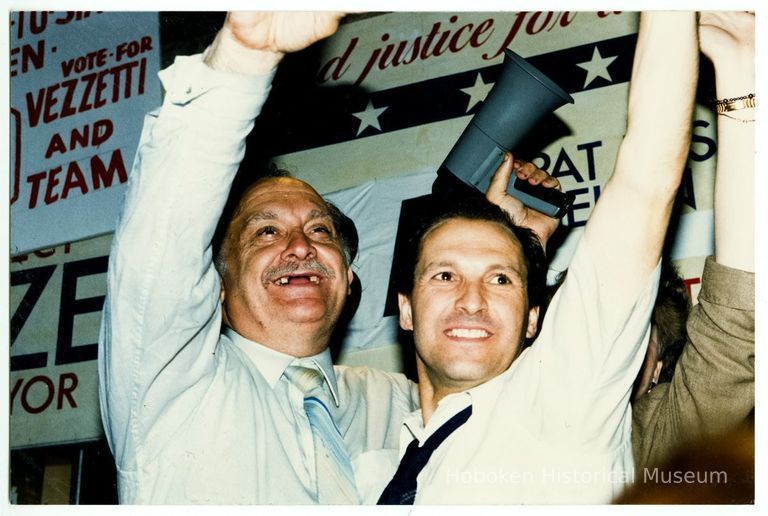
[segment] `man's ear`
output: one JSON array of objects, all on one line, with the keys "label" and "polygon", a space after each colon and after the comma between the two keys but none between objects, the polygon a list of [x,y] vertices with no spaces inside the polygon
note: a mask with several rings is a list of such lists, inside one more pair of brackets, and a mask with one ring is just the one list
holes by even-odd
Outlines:
[{"label": "man's ear", "polygon": [[411,331],[413,330],[412,315],[411,303],[409,297],[402,293],[398,293],[399,313],[399,319],[400,327],[405,330]]},{"label": "man's ear", "polygon": [[539,310],[540,306],[536,306],[529,309],[528,324],[526,332],[526,338],[533,338],[536,334],[538,327]]},{"label": "man's ear", "polygon": [[658,384],[660,376],[663,366],[663,361],[661,360],[657,360],[652,377],[652,382],[654,385]]},{"label": "man's ear", "polygon": [[351,266],[347,266],[348,287],[347,292],[347,296],[351,295],[352,291],[352,285],[354,278],[354,274]]},{"label": "man's ear", "polygon": [[226,293],[223,279],[220,274],[220,293],[219,297],[222,308],[222,321],[226,326],[232,327],[231,323],[229,319],[227,306],[225,304]]}]

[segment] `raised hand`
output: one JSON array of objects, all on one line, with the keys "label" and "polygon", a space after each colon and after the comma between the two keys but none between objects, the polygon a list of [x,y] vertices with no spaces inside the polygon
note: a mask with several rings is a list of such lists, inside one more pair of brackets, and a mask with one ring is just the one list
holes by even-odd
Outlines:
[{"label": "raised hand", "polygon": [[297,51],[305,48],[317,41],[329,36],[335,32],[343,13],[337,12],[230,12],[227,17],[224,27],[228,29],[236,41],[245,47],[257,50],[265,50],[284,53]]},{"label": "raised hand", "polygon": [[699,17],[699,35],[700,49],[712,62],[716,71],[716,86],[718,98],[733,98],[755,93],[755,17],[753,13],[738,11],[719,11],[715,12],[702,12]]},{"label": "raised hand", "polygon": [[208,65],[218,70],[246,74],[261,73],[271,70],[282,58],[285,53],[299,51],[322,39],[332,35],[337,29],[343,13],[337,12],[230,12],[204,60]]},{"label": "raised hand", "polygon": [[506,153],[504,160],[494,174],[486,194],[486,198],[506,211],[517,225],[531,229],[536,233],[545,249],[548,240],[557,228],[559,224],[559,220],[527,207],[518,199],[508,194],[506,190],[513,173],[521,180],[526,180],[532,185],[541,185],[545,187],[560,190],[561,186],[558,180],[529,162],[514,159],[510,153]]},{"label": "raised hand", "polygon": [[700,47],[703,53],[716,63],[723,54],[731,56],[750,52],[754,53],[755,40],[754,25],[754,13],[739,11],[714,11],[700,13],[699,22],[699,31]]}]

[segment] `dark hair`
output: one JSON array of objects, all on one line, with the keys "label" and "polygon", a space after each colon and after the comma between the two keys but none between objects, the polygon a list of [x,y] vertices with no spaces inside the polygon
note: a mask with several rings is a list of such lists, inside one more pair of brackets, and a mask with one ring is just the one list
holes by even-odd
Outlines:
[{"label": "dark hair", "polygon": [[[274,163],[270,163],[266,170],[261,174],[247,181],[237,180],[233,185],[214,234],[212,242],[212,247],[214,259],[214,264],[218,272],[223,275],[226,269],[226,258],[224,250],[224,242],[230,222],[235,215],[242,199],[246,192],[259,180],[271,178],[293,177],[289,171],[277,167]],[[359,238],[354,221],[345,215],[339,208],[329,201],[324,200],[331,221],[338,236],[348,265],[353,262],[358,252]],[[238,174],[239,179],[245,174]]]},{"label": "dark hair", "polygon": [[338,236],[348,264],[350,266],[356,257],[358,251],[359,239],[357,230],[354,221],[343,213],[335,204],[325,200],[326,207],[335,230]]},{"label": "dark hair", "polygon": [[671,382],[676,364],[681,354],[687,340],[686,324],[691,302],[685,284],[675,267],[667,261],[663,259],[659,288],[651,319],[656,328],[657,334],[657,359],[663,362],[658,383]]},{"label": "dark hair", "polygon": [[546,291],[546,276],[547,266],[545,254],[539,239],[533,231],[516,225],[505,211],[488,201],[484,197],[472,196],[457,201],[433,199],[422,210],[408,238],[404,253],[400,260],[395,282],[398,292],[408,294],[412,292],[414,284],[414,275],[425,237],[433,228],[448,220],[457,218],[496,223],[509,230],[517,239],[521,245],[527,269],[527,279],[526,283],[529,307],[540,306],[544,300]]}]

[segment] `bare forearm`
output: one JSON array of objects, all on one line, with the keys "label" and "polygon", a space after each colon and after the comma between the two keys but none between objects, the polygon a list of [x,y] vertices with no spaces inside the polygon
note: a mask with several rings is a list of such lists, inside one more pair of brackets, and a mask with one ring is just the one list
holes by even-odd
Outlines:
[{"label": "bare forearm", "polygon": [[698,45],[695,13],[660,12],[642,14],[629,94],[627,133],[621,145],[614,171],[587,225],[585,233],[606,280],[620,282],[630,295],[639,289],[659,260],[675,194],[680,182],[689,147],[694,96],[698,73]]},{"label": "bare forearm", "polygon": [[744,123],[723,117],[718,117],[718,150],[715,195],[715,258],[718,263],[737,269],[753,272],[754,268],[754,125]]},{"label": "bare forearm", "polygon": [[631,80],[628,104],[628,125],[621,155],[624,161],[617,169],[616,174],[632,175],[631,181],[657,190],[662,184],[677,189],[689,148],[694,97],[698,74],[698,50],[696,16],[693,12],[649,12],[641,15],[637,47]]},{"label": "bare forearm", "polygon": [[[755,139],[754,128],[755,108],[735,111],[717,116],[717,136],[718,146],[716,172],[714,209],[715,219],[715,258],[718,263],[737,269],[754,272],[754,169]],[[748,45],[712,56],[716,74],[716,89],[718,99],[741,97],[755,92],[754,47]]]}]

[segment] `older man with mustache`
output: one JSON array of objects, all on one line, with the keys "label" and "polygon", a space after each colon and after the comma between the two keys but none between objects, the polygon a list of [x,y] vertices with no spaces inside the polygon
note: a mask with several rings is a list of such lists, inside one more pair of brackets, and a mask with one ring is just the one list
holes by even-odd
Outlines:
[{"label": "older man with mustache", "polygon": [[103,420],[117,466],[120,503],[299,504],[361,502],[361,492],[380,490],[381,472],[392,470],[402,416],[417,405],[414,388],[403,375],[332,366],[328,343],[350,287],[357,238],[352,224],[306,183],[285,176],[259,179],[242,195],[219,248],[215,252],[211,242],[245,147],[244,141],[268,93],[274,69],[285,52],[299,50],[336,31],[339,13],[231,13],[213,44],[203,56],[181,57],[160,75],[167,93],[162,109],[148,116],[110,258],[99,358]]}]

